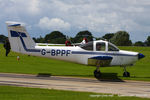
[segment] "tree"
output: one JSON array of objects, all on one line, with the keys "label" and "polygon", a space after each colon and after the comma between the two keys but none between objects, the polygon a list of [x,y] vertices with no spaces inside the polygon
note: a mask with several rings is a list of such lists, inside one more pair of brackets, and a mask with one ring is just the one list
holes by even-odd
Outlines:
[{"label": "tree", "polygon": [[4,43],[7,37],[3,35],[0,35],[0,43]]},{"label": "tree", "polygon": [[109,41],[114,35],[114,33],[108,33],[106,34],[101,38],[107,39],[105,40]]},{"label": "tree", "polygon": [[145,43],[147,46],[150,46],[150,37],[149,35]]},{"label": "tree", "polygon": [[134,46],[144,46],[144,43],[142,41],[139,41],[135,42]]},{"label": "tree", "polygon": [[93,37],[91,33],[92,32],[90,32],[86,30],[85,31],[81,31],[77,33],[77,34],[73,40],[73,42],[77,42],[76,43],[82,42],[83,38],[87,38],[88,41],[93,41]]},{"label": "tree", "polygon": [[104,38],[100,37],[94,37],[95,40],[104,40]]},{"label": "tree", "polygon": [[109,40],[116,45],[121,46],[131,46],[132,44],[131,40],[129,38],[129,34],[125,31],[120,31],[116,32],[112,38]]},{"label": "tree", "polygon": [[45,39],[41,36],[40,37],[35,40],[36,39],[32,39],[36,42],[39,43],[45,43]]},{"label": "tree", "polygon": [[37,43],[37,39],[35,37],[31,38],[33,39],[35,43]]},{"label": "tree", "polygon": [[50,33],[45,36],[45,38],[44,38],[47,43],[53,43],[64,44],[66,40],[66,36],[62,33],[58,31],[54,31]]}]

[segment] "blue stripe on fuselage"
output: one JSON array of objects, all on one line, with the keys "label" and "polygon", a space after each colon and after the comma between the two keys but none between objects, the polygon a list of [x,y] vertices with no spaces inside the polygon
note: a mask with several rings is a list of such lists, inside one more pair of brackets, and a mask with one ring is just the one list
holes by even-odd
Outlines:
[{"label": "blue stripe on fuselage", "polygon": [[124,54],[114,53],[109,53],[99,52],[95,52],[91,51],[93,52],[80,51],[72,51],[72,54],[78,54],[91,55],[106,55],[119,56],[137,56],[135,55]]}]

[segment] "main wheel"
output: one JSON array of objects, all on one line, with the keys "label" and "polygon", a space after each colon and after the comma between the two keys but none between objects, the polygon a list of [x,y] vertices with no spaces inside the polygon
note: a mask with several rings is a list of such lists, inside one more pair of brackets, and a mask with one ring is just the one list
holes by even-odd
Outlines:
[{"label": "main wheel", "polygon": [[101,79],[101,72],[96,70],[94,70],[94,74],[95,78],[99,79],[100,77]]},{"label": "main wheel", "polygon": [[123,77],[130,77],[130,73],[128,72],[124,72],[123,75]]}]

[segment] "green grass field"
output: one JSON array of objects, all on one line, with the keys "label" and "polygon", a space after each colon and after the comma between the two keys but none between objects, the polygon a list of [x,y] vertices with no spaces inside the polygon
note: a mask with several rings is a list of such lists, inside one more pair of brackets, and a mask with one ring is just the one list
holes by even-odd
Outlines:
[{"label": "green grass field", "polygon": [[51,89],[53,90],[46,89],[30,88],[19,87],[5,86],[0,86],[0,100],[107,100],[105,99],[110,100],[150,100],[146,98],[130,97],[124,97],[115,95],[107,94],[102,94],[86,92],[77,92],[69,91],[55,90]]},{"label": "green grass field", "polygon": [[[9,73],[18,73],[31,74],[46,73],[50,73],[53,75],[69,76],[82,77],[93,77],[93,70],[95,70],[95,67],[78,64],[74,63],[57,60],[39,57],[30,56],[19,54],[12,52],[10,53],[8,57],[5,57],[5,51],[2,45],[0,45],[0,72]],[[102,73],[103,73],[102,78],[108,78],[115,79],[120,78],[118,79],[135,80],[141,80],[150,81],[150,47],[120,47],[120,49],[128,50],[132,51],[136,51],[144,54],[146,57],[137,62],[133,67],[129,67],[126,69],[130,72],[131,76],[130,78],[126,78],[122,77],[123,70],[124,69],[118,66],[114,67],[103,67],[100,69]],[[20,61],[18,61],[16,60],[17,56],[20,56]]]}]

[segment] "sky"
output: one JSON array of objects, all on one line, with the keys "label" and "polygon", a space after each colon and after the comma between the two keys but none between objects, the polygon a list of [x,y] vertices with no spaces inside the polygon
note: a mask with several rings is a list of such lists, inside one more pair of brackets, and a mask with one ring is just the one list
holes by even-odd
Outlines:
[{"label": "sky", "polygon": [[101,37],[107,33],[114,33],[121,30],[126,31],[130,34],[130,38],[133,42],[138,41],[145,41],[150,34],[150,0],[0,0],[0,34],[3,34],[7,36],[7,29],[5,23],[7,21],[14,21],[21,22],[25,23],[28,33],[32,36],[30,37],[35,37],[44,36],[49,33],[56,30],[60,31],[66,35],[73,37],[80,31],[87,30],[88,30],[96,37]]}]

